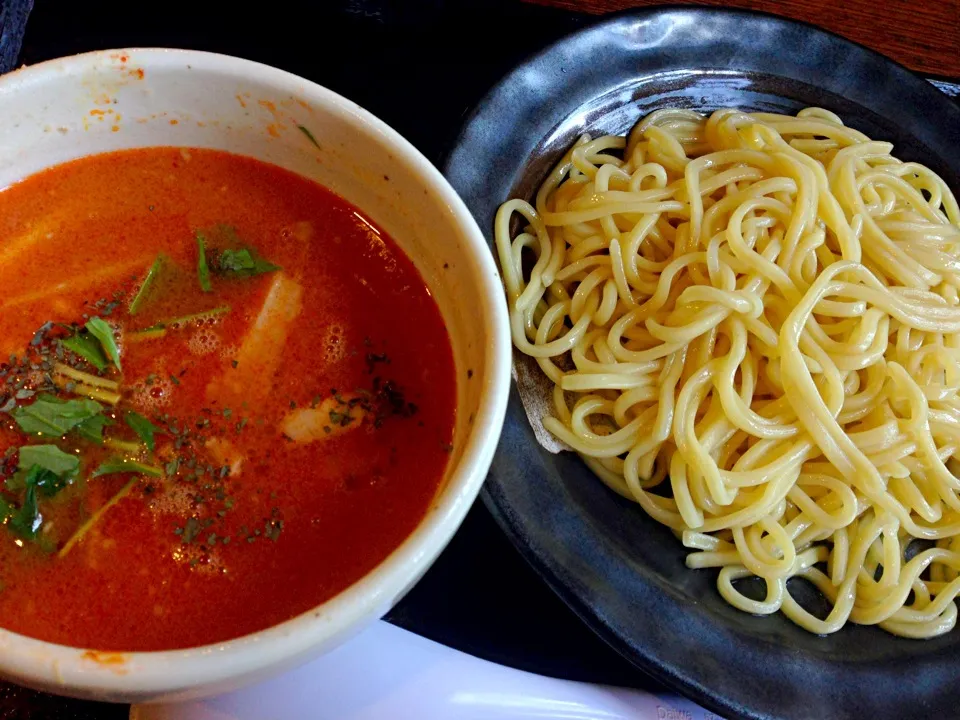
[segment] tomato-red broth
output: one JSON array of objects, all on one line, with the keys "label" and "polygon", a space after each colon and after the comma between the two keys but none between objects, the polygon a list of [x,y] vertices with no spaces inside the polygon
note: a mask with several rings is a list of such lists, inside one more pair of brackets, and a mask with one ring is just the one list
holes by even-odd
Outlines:
[{"label": "tomato-red broth", "polygon": [[[90,156],[40,173],[0,192],[0,408],[0,481],[4,481],[5,529],[0,528],[0,626],[45,641],[104,650],[139,651],[181,648],[228,640],[285,621],[339,593],[383,561],[420,523],[442,479],[451,448],[455,409],[455,372],[449,340],[436,304],[410,260],[363,212],[314,182],[258,161],[217,151],[152,148]],[[70,384],[60,365],[119,384],[117,405],[98,400],[111,424],[102,430],[111,448],[71,431],[60,437],[25,432],[17,419],[46,392],[63,401],[82,399],[86,380]],[[80,458],[80,470],[49,498],[37,484],[35,509],[25,494],[21,447],[50,443]],[[108,323],[119,348],[122,372],[111,361],[101,372],[62,345],[73,336],[92,338],[83,326],[94,316]],[[93,477],[97,469],[118,458],[163,471],[160,477],[123,471]],[[130,422],[132,412],[154,427],[152,452]],[[198,236],[203,240],[210,291],[202,289]],[[250,275],[250,257],[280,268]],[[143,283],[160,253],[165,258],[144,292]],[[170,322],[213,309],[210,316]]]}]

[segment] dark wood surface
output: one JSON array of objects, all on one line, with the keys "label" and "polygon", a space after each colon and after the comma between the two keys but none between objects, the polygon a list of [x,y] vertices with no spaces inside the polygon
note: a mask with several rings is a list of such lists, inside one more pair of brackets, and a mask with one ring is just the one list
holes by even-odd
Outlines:
[{"label": "dark wood surface", "polygon": [[[677,4],[694,4],[744,8],[763,11],[805,21],[817,25],[876,50],[921,73],[945,77],[960,77],[960,0],[812,0],[695,0],[670,0]],[[527,0],[534,3],[580,12],[597,14],[638,7],[665,4],[656,0]]]}]

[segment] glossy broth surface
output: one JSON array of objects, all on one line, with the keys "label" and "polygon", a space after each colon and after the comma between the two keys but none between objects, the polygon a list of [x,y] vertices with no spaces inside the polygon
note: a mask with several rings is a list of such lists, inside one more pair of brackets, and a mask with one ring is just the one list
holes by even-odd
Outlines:
[{"label": "glossy broth surface", "polygon": [[[0,192],[0,520],[0,627],[52,642],[104,650],[161,650],[225,641],[282,622],[337,594],[377,565],[414,530],[439,487],[449,456],[455,413],[455,375],[449,340],[438,309],[418,272],[389,237],[356,208],[317,184],[258,161],[211,150],[153,148],[91,156],[41,173]],[[94,317],[108,326],[106,342],[92,332]],[[65,470],[59,453],[76,457],[79,467]],[[121,367],[110,356],[112,339]]]}]

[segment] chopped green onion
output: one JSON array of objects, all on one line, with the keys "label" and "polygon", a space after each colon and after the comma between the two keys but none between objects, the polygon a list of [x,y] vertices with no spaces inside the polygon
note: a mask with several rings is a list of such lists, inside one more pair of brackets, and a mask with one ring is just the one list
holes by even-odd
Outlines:
[{"label": "chopped green onion", "polygon": [[63,375],[73,380],[95,387],[101,387],[113,391],[118,390],[120,386],[118,382],[110,380],[74,369],[62,363],[56,363],[53,367],[54,373]]},{"label": "chopped green onion", "polygon": [[202,232],[198,231],[196,234],[196,240],[198,248],[198,263],[197,267],[199,283],[201,288],[204,292],[212,292],[212,285],[210,279],[210,272],[206,257],[206,239]]},{"label": "chopped green onion", "polygon": [[130,441],[126,441],[115,438],[106,438],[103,444],[110,448],[133,454],[140,452],[143,446],[138,443]]},{"label": "chopped green onion", "polygon": [[145,475],[152,477],[163,477],[164,473],[162,468],[142,463],[131,459],[114,457],[109,459],[100,465],[93,473],[91,477],[99,477],[105,475],[123,473],[135,473]]},{"label": "chopped green onion", "polygon": [[163,269],[167,261],[166,255],[159,254],[155,260],[136,295],[130,305],[129,311],[131,315],[136,314],[147,300],[152,288]]},{"label": "chopped green onion", "polygon": [[228,314],[231,310],[231,306],[218,306],[205,311],[178,317],[158,322],[151,326],[140,330],[134,331],[132,335],[140,336],[143,339],[150,339],[153,337],[161,337],[165,334],[167,329],[185,325],[191,322],[201,321],[214,318],[218,316]]},{"label": "chopped green onion", "polygon": [[307,138],[318,150],[322,150],[320,145],[312,133],[309,129],[302,125],[297,125],[298,128]]}]

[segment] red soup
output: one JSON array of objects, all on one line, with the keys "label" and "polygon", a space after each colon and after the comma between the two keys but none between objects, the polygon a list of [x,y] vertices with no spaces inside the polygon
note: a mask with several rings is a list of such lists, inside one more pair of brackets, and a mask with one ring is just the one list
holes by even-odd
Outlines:
[{"label": "red soup", "polygon": [[93,156],[48,170],[0,192],[0,601],[0,626],[57,644],[134,652],[179,648],[228,640],[282,622],[334,596],[376,566],[412,532],[433,500],[448,461],[455,413],[455,378],[449,340],[439,312],[419,274],[390,238],[355,207],[310,181],[257,161],[216,151],[154,148]]}]

